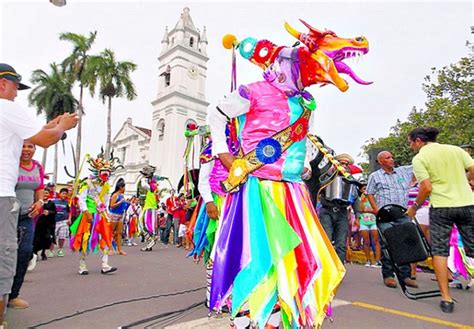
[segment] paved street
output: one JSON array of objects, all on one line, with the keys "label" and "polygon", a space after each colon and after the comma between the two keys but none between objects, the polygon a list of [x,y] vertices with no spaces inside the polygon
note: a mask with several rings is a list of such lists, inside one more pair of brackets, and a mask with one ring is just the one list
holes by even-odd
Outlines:
[{"label": "paved street", "polygon": [[[27,274],[20,296],[30,301],[30,308],[23,310],[9,309],[7,317],[11,329],[22,328],[105,328],[193,328],[228,328],[229,321],[227,317],[207,319],[207,309],[203,306],[205,275],[203,266],[194,264],[192,260],[185,258],[185,251],[171,246],[160,250],[159,246],[149,253],[140,252],[138,247],[125,247],[128,256],[110,256],[110,263],[120,268],[115,274],[101,275],[99,255],[91,255],[87,261],[90,273],[87,277],[77,275],[78,256],[67,252],[65,258],[53,258],[39,262],[35,270]],[[474,328],[474,290],[452,290],[458,302],[454,313],[447,315],[438,309],[439,298],[412,301],[403,296],[401,290],[385,288],[381,283],[380,270],[357,265],[348,265],[347,275],[337,294],[334,304],[334,322],[325,321],[323,328]],[[431,281],[433,274],[419,273],[420,290],[435,289],[435,282]]]}]

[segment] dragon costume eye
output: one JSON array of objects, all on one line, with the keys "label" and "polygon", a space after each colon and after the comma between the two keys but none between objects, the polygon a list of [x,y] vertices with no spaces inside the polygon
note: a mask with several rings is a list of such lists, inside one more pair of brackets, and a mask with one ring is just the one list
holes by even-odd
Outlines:
[{"label": "dragon costume eye", "polygon": [[242,57],[249,59],[251,58],[254,52],[257,42],[258,41],[254,38],[248,37],[241,42],[239,46],[239,51]]}]

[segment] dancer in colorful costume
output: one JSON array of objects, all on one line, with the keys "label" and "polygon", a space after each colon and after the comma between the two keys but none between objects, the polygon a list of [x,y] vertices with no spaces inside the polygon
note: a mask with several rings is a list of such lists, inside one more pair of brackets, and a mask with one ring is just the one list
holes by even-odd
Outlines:
[{"label": "dancer in colorful costume", "polygon": [[126,219],[125,228],[125,234],[127,241],[127,246],[135,246],[138,244],[134,242],[134,240],[138,233],[138,222],[141,212],[141,207],[139,203],[139,198],[134,196],[131,200],[131,203],[126,212],[125,219]]},{"label": "dancer in colorful costume", "polygon": [[[340,77],[339,73],[348,73],[357,83],[368,84],[359,78],[340,60],[368,52],[368,42],[365,38],[341,39],[332,31],[319,31],[306,24],[310,29],[309,34],[303,34],[286,25],[288,31],[299,39],[305,45],[298,47],[279,47],[267,40],[248,38],[238,43],[234,37],[224,37],[224,45],[228,48],[237,47],[243,57],[260,66],[264,71],[264,81],[241,86],[218,104],[217,109],[209,109],[208,118],[213,139],[213,152],[229,170],[229,178],[222,183],[228,192],[221,216],[219,232],[213,251],[214,269],[212,278],[210,308],[221,308],[231,295],[233,317],[247,304],[249,319],[261,329],[268,324],[278,328],[280,317],[285,328],[320,326],[329,311],[329,305],[344,275],[345,271],[318,220],[306,187],[300,178],[303,172],[306,149],[306,136],[311,113],[315,108],[315,100],[304,88],[317,83],[336,85],[342,92],[348,89],[347,82]],[[228,150],[225,134],[225,126],[228,119],[237,117],[239,124],[238,137],[243,154],[236,158]],[[282,310],[276,320],[272,314],[278,307]]]},{"label": "dancer in colorful costume", "polygon": [[143,251],[152,251],[153,246],[156,244],[157,234],[157,210],[159,202],[158,191],[158,185],[157,180],[154,174],[156,169],[154,166],[148,165],[139,172],[144,176],[141,181],[141,187],[147,191],[144,204],[140,218],[140,224],[141,230],[144,235],[146,245],[139,250]]},{"label": "dancer in colorful costume", "polygon": [[[208,143],[203,149],[200,156],[200,167],[198,189],[200,193],[202,201],[199,208],[193,232],[194,249],[190,252],[188,256],[192,256],[197,264],[203,257],[206,267],[207,281],[206,304],[209,307],[210,289],[210,285],[212,274],[213,265],[210,256],[215,240],[215,236],[218,225],[219,216],[226,193],[220,183],[226,179],[228,175],[228,171],[217,157],[212,156],[212,141],[211,136],[208,136]],[[229,121],[226,128],[226,132],[228,147],[232,154],[236,154],[238,150],[238,143],[236,139],[231,137],[233,128]],[[208,126],[205,131],[208,131]]]},{"label": "dancer in colorful costume", "polygon": [[112,249],[112,230],[110,225],[107,211],[107,207],[110,197],[109,193],[110,187],[108,181],[111,174],[119,167],[116,162],[118,158],[111,158],[107,160],[103,158],[103,151],[96,158],[88,157],[87,160],[90,166],[91,176],[84,181],[79,190],[79,195],[78,202],[81,213],[71,227],[71,240],[70,245],[73,251],[77,251],[81,252],[79,264],[79,274],[86,275],[89,273],[85,262],[86,256],[90,252],[97,252],[99,248],[102,251],[102,266],[101,273],[105,274],[113,272],[118,268],[108,265],[108,251]]}]

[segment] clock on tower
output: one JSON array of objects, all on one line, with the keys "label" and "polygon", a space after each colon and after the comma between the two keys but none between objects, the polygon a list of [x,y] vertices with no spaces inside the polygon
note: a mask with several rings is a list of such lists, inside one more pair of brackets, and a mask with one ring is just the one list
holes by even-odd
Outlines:
[{"label": "clock on tower", "polygon": [[188,69],[187,73],[190,78],[195,80],[196,79],[198,78],[199,73],[197,67],[195,65],[191,65]]}]

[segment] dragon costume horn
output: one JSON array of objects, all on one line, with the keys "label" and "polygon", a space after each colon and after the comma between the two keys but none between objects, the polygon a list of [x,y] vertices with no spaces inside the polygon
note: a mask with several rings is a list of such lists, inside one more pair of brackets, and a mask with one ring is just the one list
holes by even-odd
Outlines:
[{"label": "dragon costume horn", "polygon": [[286,22],[285,22],[284,26],[288,33],[295,37],[295,38],[299,40],[300,38],[301,33],[295,29]]},{"label": "dragon costume horn", "polygon": [[310,34],[313,35],[320,35],[320,36],[324,34],[324,32],[317,29],[311,26],[310,24],[305,21],[301,19],[299,20],[310,30]]}]

